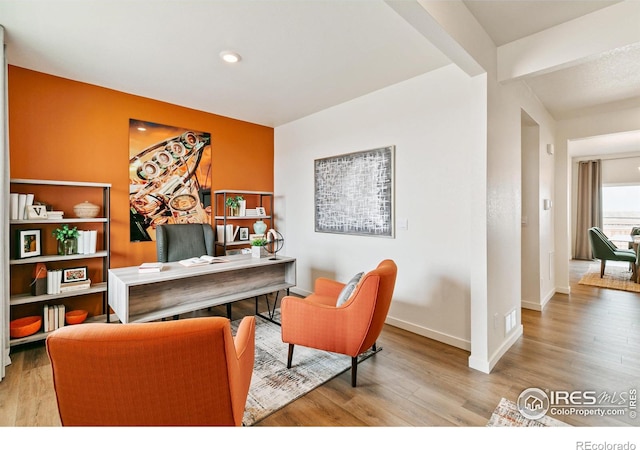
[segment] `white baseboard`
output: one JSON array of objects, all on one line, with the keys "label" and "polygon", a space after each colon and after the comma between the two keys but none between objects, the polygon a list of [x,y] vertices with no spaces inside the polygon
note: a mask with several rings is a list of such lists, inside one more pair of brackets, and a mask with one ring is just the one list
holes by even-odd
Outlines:
[{"label": "white baseboard", "polygon": [[470,341],[459,338],[458,337],[439,332],[425,327],[391,317],[388,316],[385,323],[422,336],[465,350],[470,351],[471,348]]},{"label": "white baseboard", "polygon": [[526,309],[538,311],[543,311],[546,306],[556,292],[555,288],[549,292],[543,299],[541,303],[537,303],[532,301],[521,300],[521,307]]},{"label": "white baseboard", "polygon": [[511,347],[523,334],[523,326],[520,324],[509,336],[487,361],[476,358],[472,355],[469,358],[469,367],[482,372],[489,374],[493,368],[504,355]]},{"label": "white baseboard", "polygon": [[567,287],[556,287],[556,290],[555,288],[556,293],[569,295],[571,290],[569,286],[565,286]]}]

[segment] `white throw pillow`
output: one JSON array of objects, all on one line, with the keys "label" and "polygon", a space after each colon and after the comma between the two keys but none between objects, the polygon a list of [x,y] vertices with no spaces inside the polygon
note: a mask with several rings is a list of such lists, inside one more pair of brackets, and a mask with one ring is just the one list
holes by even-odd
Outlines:
[{"label": "white throw pillow", "polygon": [[340,307],[342,305],[347,302],[350,297],[355,289],[358,283],[364,274],[364,272],[361,272],[355,275],[354,275],[352,279],[347,283],[340,293],[337,299],[336,307]]}]

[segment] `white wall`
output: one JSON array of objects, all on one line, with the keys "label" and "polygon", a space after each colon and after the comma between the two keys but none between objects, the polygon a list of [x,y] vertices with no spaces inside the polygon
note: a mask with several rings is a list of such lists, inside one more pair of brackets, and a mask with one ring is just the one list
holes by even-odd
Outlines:
[{"label": "white wall", "polygon": [[[373,269],[382,259],[393,258],[400,270],[387,323],[466,349],[470,349],[470,240],[484,237],[473,232],[472,199],[474,186],[468,181],[476,168],[471,163],[485,147],[485,77],[470,78],[451,65],[285,125],[275,129],[275,184],[277,221],[285,238],[285,254],[297,257],[297,291],[306,294],[312,290],[315,278],[325,275],[346,282],[354,273]],[[316,233],[314,229],[314,159],[389,145],[396,145],[395,202],[396,218],[408,219],[408,230],[396,229],[396,239]]]},{"label": "white wall", "polygon": [[540,295],[540,285],[538,281],[540,270],[539,242],[540,232],[540,216],[539,181],[538,170],[526,170],[538,167],[540,162],[539,147],[539,127],[530,117],[523,113],[521,146],[522,158],[522,200],[521,213],[522,217],[521,236],[521,293],[522,305],[539,303]]}]

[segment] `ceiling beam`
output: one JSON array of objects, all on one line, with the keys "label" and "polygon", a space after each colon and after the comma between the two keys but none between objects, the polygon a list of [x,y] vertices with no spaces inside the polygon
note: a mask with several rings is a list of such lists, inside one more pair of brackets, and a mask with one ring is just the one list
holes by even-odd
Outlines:
[{"label": "ceiling beam", "polygon": [[497,56],[498,80],[503,81],[515,80],[532,75],[538,75],[577,65],[611,51],[640,43],[640,1],[627,0],[537,33],[498,47]]}]

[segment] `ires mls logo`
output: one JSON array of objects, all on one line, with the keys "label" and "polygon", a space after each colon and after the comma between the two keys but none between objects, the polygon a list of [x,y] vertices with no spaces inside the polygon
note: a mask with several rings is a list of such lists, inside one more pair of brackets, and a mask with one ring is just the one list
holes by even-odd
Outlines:
[{"label": "ires mls logo", "polygon": [[518,398],[517,403],[518,409],[523,416],[529,419],[536,420],[542,418],[547,412],[549,410],[550,402],[549,398],[545,392],[538,388],[528,388],[523,391]]},{"label": "ires mls logo", "polygon": [[523,391],[518,398],[517,405],[520,412],[524,417],[534,420],[540,419],[549,412],[553,415],[579,415],[618,416],[628,414],[631,419],[635,419],[637,415],[637,392],[635,388],[627,391],[599,392],[592,390],[576,390],[572,391],[558,390],[544,390],[537,388],[528,388]]}]

